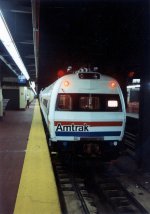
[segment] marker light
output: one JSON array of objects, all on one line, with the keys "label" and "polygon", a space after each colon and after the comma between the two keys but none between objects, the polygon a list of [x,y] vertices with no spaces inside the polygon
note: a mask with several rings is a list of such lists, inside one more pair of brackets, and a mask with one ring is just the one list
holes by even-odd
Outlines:
[{"label": "marker light", "polygon": [[69,86],[69,82],[67,81],[65,81],[64,84],[65,87],[68,87]]},{"label": "marker light", "polygon": [[135,84],[137,85],[129,85],[128,84],[127,89],[132,88],[130,89],[140,88],[140,84]]},{"label": "marker light", "polygon": [[115,81],[111,81],[109,82],[109,86],[111,89],[115,89],[117,86],[117,82]]},{"label": "marker light", "polygon": [[59,78],[65,75],[65,72],[62,70],[58,70],[57,74],[58,78]]},{"label": "marker light", "polygon": [[118,101],[116,100],[108,100],[108,107],[118,107]]}]

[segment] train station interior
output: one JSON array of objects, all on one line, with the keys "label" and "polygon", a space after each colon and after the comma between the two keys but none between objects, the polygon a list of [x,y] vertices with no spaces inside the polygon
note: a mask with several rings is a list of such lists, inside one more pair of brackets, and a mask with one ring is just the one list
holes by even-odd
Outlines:
[{"label": "train station interior", "polygon": [[[114,214],[150,213],[150,130],[149,126],[150,116],[150,66],[149,62],[150,12],[150,2],[146,0],[119,0],[71,0],[0,0],[0,214],[70,214],[91,213]],[[101,114],[105,121],[98,121],[99,116],[94,116],[95,122],[87,118],[92,118],[92,108],[98,113],[98,99],[96,87],[89,78],[99,81],[107,81],[106,75],[116,81],[120,88],[123,98],[109,97],[107,91],[108,100],[117,102],[110,103],[107,107],[113,107],[108,112],[108,116],[104,116],[106,110]],[[100,146],[98,146],[98,140],[105,140],[104,136],[96,137],[97,132],[83,133],[82,141],[86,140],[88,145],[83,145],[82,154],[76,154],[80,146],[74,152],[74,148],[82,131],[96,130],[97,126],[104,126],[103,133],[109,130],[107,126],[114,128],[106,134],[109,142],[113,131],[118,135],[122,132],[121,149],[118,156],[103,157]],[[49,95],[57,81],[67,74],[72,75],[72,69],[80,80],[87,79],[87,84],[82,93],[79,88],[74,92],[61,88],[56,104],[56,113],[49,115],[44,113],[45,106],[53,106],[53,101],[47,101],[45,97]],[[54,151],[56,138],[61,142],[61,130],[63,134],[63,140],[68,135],[71,140],[70,132],[75,132],[74,143],[69,145],[65,139],[62,145],[58,145],[58,151]],[[70,122],[71,108],[76,110],[75,122]],[[123,117],[116,113],[115,105],[121,106]],[[65,80],[64,84],[77,84],[70,78],[70,82]],[[118,145],[119,138],[114,138],[113,146]],[[52,125],[54,125],[56,135],[53,143],[53,134]],[[94,147],[90,141],[94,135],[95,139]],[[88,110],[83,107],[85,101],[89,106]],[[85,95],[90,86],[89,98]],[[95,76],[90,76],[89,72],[95,72]],[[81,99],[81,107],[76,105]],[[124,126],[124,130],[120,131],[119,127]],[[113,119],[109,120],[109,115],[113,115]],[[68,110],[66,122],[64,118]],[[76,96],[77,90],[81,96]],[[69,102],[71,107],[66,107]],[[61,115],[64,121],[61,123]],[[55,94],[53,90],[51,97]],[[82,116],[86,122],[82,121]]]}]

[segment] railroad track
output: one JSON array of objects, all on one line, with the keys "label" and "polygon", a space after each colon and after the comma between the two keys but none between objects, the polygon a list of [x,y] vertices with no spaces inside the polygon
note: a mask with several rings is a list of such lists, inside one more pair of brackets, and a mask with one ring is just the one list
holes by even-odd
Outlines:
[{"label": "railroad track", "polygon": [[144,207],[138,198],[134,196],[133,192],[128,189],[128,185],[123,184],[129,182],[125,179],[119,180],[120,177],[116,178],[110,171],[109,173],[109,166],[107,162],[102,168],[102,163],[100,164],[100,168],[98,168],[96,162],[91,162],[91,165],[86,165],[79,163],[78,165],[79,167],[74,166],[70,167],[67,166],[57,159],[57,160],[53,161],[54,168],[58,189],[60,195],[60,199],[62,208],[62,214],[71,214],[75,213],[82,214],[86,213],[87,214],[93,214],[97,213],[104,214],[108,213],[111,214],[148,214],[148,211]]},{"label": "railroad track", "polygon": [[137,141],[136,143],[137,138],[136,134],[130,133],[132,132],[125,131],[123,142],[126,149],[126,152],[133,157],[135,156],[136,147]]},{"label": "railroad track", "polygon": [[60,195],[60,199],[62,208],[62,213],[65,214],[77,213],[80,214],[94,214],[98,213],[97,209],[92,198],[88,192],[86,188],[84,183],[84,179],[81,178],[74,175],[74,173],[65,168],[61,162],[57,161],[54,165],[54,169],[57,183],[58,189]]},{"label": "railroad track", "polygon": [[148,213],[142,205],[134,198],[132,194],[125,189],[118,180],[114,178],[109,176],[109,177],[104,175],[104,176],[101,175],[95,184],[96,185],[95,187],[97,190],[99,197],[104,199],[102,200],[106,201],[112,207],[113,213],[120,214],[148,214]]},{"label": "railroad track", "polygon": [[137,185],[140,186],[149,193],[150,193],[150,173],[145,173],[144,175],[142,174],[139,175],[139,178],[136,178]]}]

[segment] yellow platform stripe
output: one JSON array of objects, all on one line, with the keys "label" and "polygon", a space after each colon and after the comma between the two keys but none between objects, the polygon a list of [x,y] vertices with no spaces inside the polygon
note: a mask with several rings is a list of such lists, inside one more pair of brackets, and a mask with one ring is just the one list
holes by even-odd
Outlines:
[{"label": "yellow platform stripe", "polygon": [[36,101],[32,123],[25,157],[21,178],[18,191],[16,202],[14,210],[14,214],[61,214],[59,199],[58,198],[57,189],[54,176],[50,158],[50,153],[49,155],[45,134],[42,125],[41,120],[40,107],[39,109],[38,101]]}]

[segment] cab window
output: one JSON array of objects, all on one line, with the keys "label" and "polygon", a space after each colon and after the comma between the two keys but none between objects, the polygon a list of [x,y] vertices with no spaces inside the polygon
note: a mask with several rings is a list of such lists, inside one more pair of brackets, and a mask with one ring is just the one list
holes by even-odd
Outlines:
[{"label": "cab window", "polygon": [[71,110],[72,108],[72,100],[71,95],[66,95],[65,93],[65,95],[60,94],[58,95],[57,104],[57,108],[55,109],[60,110],[66,111],[64,110],[68,111],[66,110]]},{"label": "cab window", "polygon": [[68,94],[58,94],[56,106],[56,110],[59,111],[80,111],[87,112],[85,111],[93,112],[91,111],[98,112],[121,112],[122,110],[120,98],[118,94],[79,94],[72,93]]},{"label": "cab window", "polygon": [[95,96],[81,96],[79,99],[79,108],[82,110],[96,110],[100,109],[100,104],[98,95],[97,97]]}]

